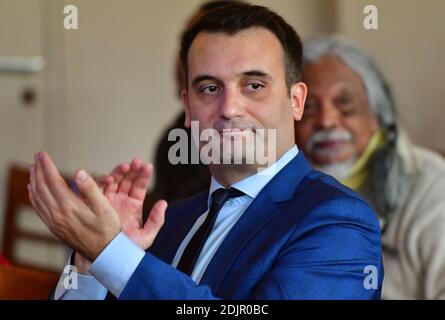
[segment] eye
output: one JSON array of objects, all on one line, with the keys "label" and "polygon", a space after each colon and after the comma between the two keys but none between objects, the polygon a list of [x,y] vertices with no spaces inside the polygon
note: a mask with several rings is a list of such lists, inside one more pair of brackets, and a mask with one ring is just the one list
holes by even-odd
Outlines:
[{"label": "eye", "polygon": [[254,82],[255,83],[251,83],[246,86],[253,91],[258,91],[265,86],[262,85],[262,84]]},{"label": "eye", "polygon": [[356,114],[357,109],[356,111],[355,105],[350,97],[345,96],[341,96],[333,100],[334,104],[339,111],[341,115],[341,116],[346,117],[352,116]]},{"label": "eye", "polygon": [[203,93],[214,94],[218,91],[218,87],[215,85],[209,85],[211,86],[207,86],[201,89],[200,92]]},{"label": "eye", "polygon": [[350,99],[347,97],[340,97],[336,99],[335,98],[334,104],[338,106],[342,106],[346,105],[350,103]]}]

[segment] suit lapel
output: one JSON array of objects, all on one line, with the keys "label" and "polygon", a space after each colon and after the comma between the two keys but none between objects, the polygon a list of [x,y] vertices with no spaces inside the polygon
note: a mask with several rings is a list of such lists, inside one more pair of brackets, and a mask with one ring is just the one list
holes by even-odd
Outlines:
[{"label": "suit lapel", "polygon": [[263,189],[254,200],[228,234],[215,254],[208,266],[200,282],[209,285],[215,293],[219,288],[225,276],[245,245],[268,221],[281,212],[281,209],[277,203],[291,199],[294,195],[295,190],[298,185],[311,169],[311,167],[300,151],[299,154],[280,171]]}]

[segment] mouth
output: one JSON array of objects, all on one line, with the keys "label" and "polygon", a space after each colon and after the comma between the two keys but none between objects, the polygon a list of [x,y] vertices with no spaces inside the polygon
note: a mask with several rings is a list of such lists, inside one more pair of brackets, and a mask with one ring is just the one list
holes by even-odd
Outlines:
[{"label": "mouth", "polygon": [[345,146],[348,142],[339,140],[326,140],[328,141],[319,142],[314,145],[315,149],[333,150],[341,148]]}]

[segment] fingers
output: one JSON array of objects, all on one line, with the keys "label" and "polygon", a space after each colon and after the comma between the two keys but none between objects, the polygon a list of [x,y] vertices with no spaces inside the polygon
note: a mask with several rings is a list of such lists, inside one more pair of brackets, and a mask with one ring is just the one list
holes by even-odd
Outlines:
[{"label": "fingers", "polygon": [[57,202],[60,203],[66,200],[67,195],[67,191],[71,191],[65,181],[61,176],[59,172],[51,158],[46,152],[40,152],[35,156],[36,164],[36,174],[41,167],[44,180],[49,190],[54,197]]},{"label": "fingers", "polygon": [[153,171],[153,166],[150,164],[144,164],[140,169],[136,177],[133,182],[132,186],[129,192],[129,196],[137,199],[138,200],[143,201],[145,198],[146,194]]},{"label": "fingers", "polygon": [[35,182],[35,197],[37,201],[41,200],[49,211],[53,210],[58,207],[57,201],[55,200],[54,196],[51,192],[47,183],[45,179],[45,174],[41,162],[37,160],[34,166],[34,173],[32,177]]},{"label": "fingers", "polygon": [[48,220],[50,213],[50,212],[47,206],[39,195],[39,188],[37,187],[36,170],[36,166],[32,165],[30,169],[30,181],[29,185],[28,190],[30,193],[30,199],[32,202],[39,215],[41,214],[45,216],[45,220]]},{"label": "fingers", "polygon": [[44,213],[39,207],[34,197],[33,193],[31,189],[31,184],[29,184],[27,185],[28,191],[28,196],[32,204],[38,215],[47,226],[49,222],[48,213]]},{"label": "fingers", "polygon": [[137,177],[139,171],[143,165],[143,161],[140,159],[135,159],[131,162],[129,171],[123,178],[119,184],[118,191],[116,192],[121,193],[128,194],[130,191],[132,187],[134,181]]},{"label": "fingers", "polygon": [[107,185],[114,182],[114,180],[113,176],[108,175],[105,175],[101,176],[98,180],[98,184],[101,185]]},{"label": "fingers", "polygon": [[30,182],[27,187],[28,187],[28,195],[31,202],[38,214],[45,223],[46,224],[48,224],[49,218],[49,212],[45,205],[44,204],[40,199],[36,199],[36,192],[35,171],[34,166],[33,164],[30,168]]},{"label": "fingers", "polygon": [[30,167],[30,183],[28,188],[30,201],[43,221],[50,227],[55,215],[61,212],[61,204],[65,201],[70,201],[70,198],[75,196],[67,186],[64,180],[59,174],[52,161],[46,153],[41,152],[35,155],[35,164]]},{"label": "fingers", "polygon": [[105,194],[110,193],[120,193],[127,194],[131,197],[141,201],[145,199],[146,192],[148,188],[153,169],[151,164],[146,164],[140,159],[136,158],[129,163],[124,163],[119,165],[114,168],[110,175],[102,176],[99,180],[99,184]]},{"label": "fingers", "polygon": [[130,171],[130,164],[126,163],[122,163],[114,168],[112,172],[108,176],[112,177],[113,181],[109,183],[105,189],[106,194],[107,193],[115,193],[118,191],[119,185],[122,180],[126,174]]},{"label": "fingers", "polygon": [[156,237],[159,231],[163,225],[165,220],[165,213],[168,205],[165,200],[160,200],[155,203],[143,228],[144,236],[144,241],[145,247],[149,247],[152,243]]},{"label": "fingers", "polygon": [[130,164],[128,163],[122,163],[115,167],[111,173],[110,172],[110,177],[111,175],[118,184],[121,181],[125,174],[129,172],[130,168]]},{"label": "fingers", "polygon": [[102,193],[104,193],[108,186],[114,182],[114,178],[112,176],[104,175],[105,176],[101,176],[97,181],[97,183]]},{"label": "fingers", "polygon": [[85,170],[80,170],[75,174],[74,178],[78,188],[83,197],[85,198],[93,210],[94,212],[98,213],[102,210],[107,208],[109,203],[107,199],[103,195],[101,190],[95,181]]}]

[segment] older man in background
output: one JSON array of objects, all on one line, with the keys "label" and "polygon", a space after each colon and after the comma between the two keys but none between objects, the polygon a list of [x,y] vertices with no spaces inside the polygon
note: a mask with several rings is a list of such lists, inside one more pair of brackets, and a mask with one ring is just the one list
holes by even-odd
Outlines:
[{"label": "older man in background", "polygon": [[362,51],[345,40],[337,37],[318,37],[307,40],[304,44],[304,79],[309,89],[303,120],[296,124],[296,141],[316,168],[334,176],[343,183],[361,194],[372,204],[381,222],[385,272],[382,299],[445,299],[445,196],[445,163],[441,155],[412,144],[397,122],[394,100],[389,87],[375,63]]}]

